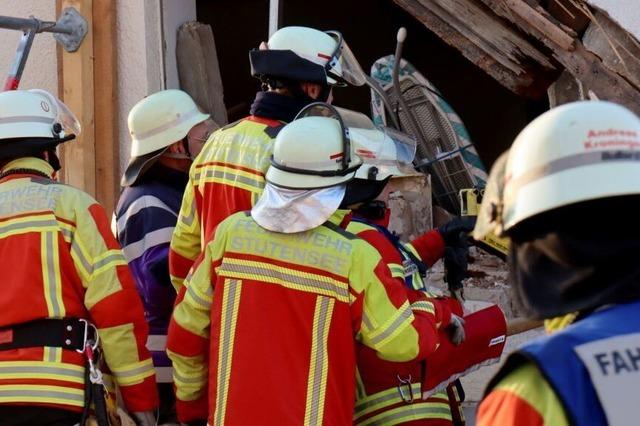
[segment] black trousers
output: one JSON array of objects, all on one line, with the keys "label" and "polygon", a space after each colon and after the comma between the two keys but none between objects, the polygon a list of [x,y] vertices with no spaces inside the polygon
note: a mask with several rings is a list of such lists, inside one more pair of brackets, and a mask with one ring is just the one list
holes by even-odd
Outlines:
[{"label": "black trousers", "polygon": [[74,412],[61,409],[40,406],[14,405],[4,405],[0,404],[0,426],[72,426],[78,424],[81,419],[81,413]]}]

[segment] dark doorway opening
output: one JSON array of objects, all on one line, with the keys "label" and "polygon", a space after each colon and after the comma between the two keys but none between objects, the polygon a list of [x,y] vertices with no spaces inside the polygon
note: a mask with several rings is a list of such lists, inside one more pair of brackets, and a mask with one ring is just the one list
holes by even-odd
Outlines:
[{"label": "dark doorway opening", "polygon": [[[407,27],[408,35],[403,56],[437,87],[463,120],[486,166],[489,167],[500,153],[509,147],[514,138],[525,125],[548,108],[548,99],[528,100],[510,92],[427,29],[412,16],[389,0],[325,0],[321,3],[304,1],[282,0],[283,12],[281,26],[302,25],[326,30],[333,29],[341,31],[367,73],[374,61],[394,52],[397,29],[402,26]],[[211,25],[214,32],[224,88],[225,102],[230,111],[230,121],[246,116],[259,85],[250,75],[248,51],[267,39],[269,0],[197,0],[197,20]],[[335,104],[369,113],[370,95],[368,87],[335,89]]]}]

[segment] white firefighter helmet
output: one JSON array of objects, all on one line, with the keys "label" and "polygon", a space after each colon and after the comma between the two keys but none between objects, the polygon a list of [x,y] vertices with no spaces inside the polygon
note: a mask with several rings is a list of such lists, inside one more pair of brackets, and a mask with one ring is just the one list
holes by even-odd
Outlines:
[{"label": "white firefighter helmet", "polygon": [[191,97],[184,91],[171,89],[161,91],[150,95],[138,102],[131,110],[128,117],[128,125],[131,138],[131,157],[121,181],[122,186],[132,185],[164,152],[170,145],[185,138],[192,128],[208,119],[209,115],[201,112]]},{"label": "white firefighter helmet", "polygon": [[32,138],[53,139],[61,139],[73,134],[78,135],[82,129],[75,115],[59,99],[44,90],[34,89],[32,90],[24,90],[6,91],[0,93],[0,139]]},{"label": "white firefighter helmet", "polygon": [[131,157],[138,157],[164,148],[184,138],[193,127],[209,118],[209,115],[201,112],[191,97],[186,93],[180,90],[164,90],[148,96],[137,103],[131,110],[128,116],[128,125],[131,138]]},{"label": "white firefighter helmet", "polygon": [[[325,222],[339,207],[345,195],[346,183],[354,178],[357,169],[361,164],[361,159],[353,154],[348,132],[336,108],[326,104],[312,104],[300,112],[298,117],[281,130],[275,140],[271,165],[266,174],[266,184],[264,192],[252,210],[252,216],[262,227],[274,231],[288,233],[299,232],[314,228]],[[307,112],[321,109],[326,113],[320,116],[313,114],[309,116]]]},{"label": "white firefighter helmet", "polygon": [[640,119],[632,112],[617,104],[601,101],[583,101],[562,105],[543,114],[532,122],[518,135],[509,152],[505,170],[502,205],[498,210],[501,214],[494,219],[500,222],[506,233],[525,220],[549,211],[581,202],[618,196],[640,194]]},{"label": "white firefighter helmet", "polygon": [[[353,155],[349,132],[336,108],[324,103],[314,103],[304,108],[293,121],[281,130],[275,140],[272,164],[266,175],[266,180],[277,186],[293,189],[306,189],[323,188],[339,185],[353,179],[356,171],[363,161],[357,156]],[[324,111],[320,115],[315,111]]]},{"label": "white firefighter helmet", "polygon": [[250,58],[252,75],[260,78],[264,76],[300,81],[304,81],[327,85],[344,85],[349,84],[359,86],[366,84],[365,74],[352,52],[340,33],[336,31],[321,31],[306,27],[292,26],[282,28],[275,32],[267,43],[263,43],[260,48],[250,51]]}]

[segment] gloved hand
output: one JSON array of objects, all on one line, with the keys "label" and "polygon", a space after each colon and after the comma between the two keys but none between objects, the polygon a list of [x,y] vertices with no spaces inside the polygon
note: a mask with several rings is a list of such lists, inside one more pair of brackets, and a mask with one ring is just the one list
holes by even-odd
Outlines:
[{"label": "gloved hand", "polygon": [[457,247],[461,245],[466,245],[468,239],[467,235],[472,232],[475,226],[477,217],[475,216],[460,216],[454,218],[437,229],[444,241],[446,246]]},{"label": "gloved hand", "polygon": [[131,413],[134,421],[135,421],[136,425],[141,426],[155,426],[156,422],[155,413],[152,411],[145,411],[143,412],[135,412]]},{"label": "gloved hand", "polygon": [[464,342],[465,338],[465,332],[464,328],[465,322],[463,318],[454,314],[452,314],[450,323],[447,330],[451,341],[455,346],[459,345]]},{"label": "gloved hand", "polygon": [[468,246],[452,247],[445,247],[444,261],[445,271],[445,280],[448,284],[448,288],[452,296],[463,288],[463,284],[462,282],[468,275],[467,271],[468,265]]}]

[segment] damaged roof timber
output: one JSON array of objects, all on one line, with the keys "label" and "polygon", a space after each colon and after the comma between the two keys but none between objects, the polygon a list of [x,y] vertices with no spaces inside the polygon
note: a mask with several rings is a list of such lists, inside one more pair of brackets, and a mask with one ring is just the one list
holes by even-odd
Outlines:
[{"label": "damaged roof timber", "polygon": [[[570,5],[584,7],[592,22],[585,36],[585,45],[574,30],[560,23],[534,0],[393,0],[457,50],[507,88],[520,95],[531,97],[542,96],[564,68],[602,99],[614,101],[640,113],[640,80],[634,73],[640,65],[637,54],[640,48],[637,41],[603,14],[592,15],[583,0],[571,0]],[[554,4],[561,4],[564,0],[554,0]],[[624,43],[617,41],[627,36]]]},{"label": "damaged roof timber", "polygon": [[393,0],[416,18],[448,44],[456,48],[469,60],[474,63],[503,85],[514,92],[525,96],[536,97],[544,95],[548,86],[556,79],[560,71],[548,54],[542,52],[521,34],[514,30],[481,2],[473,0]]}]

